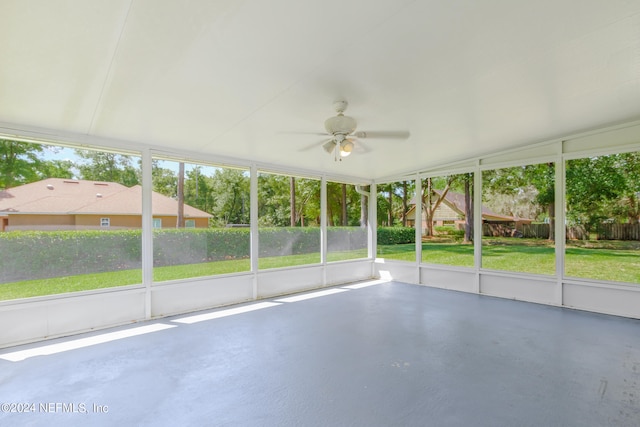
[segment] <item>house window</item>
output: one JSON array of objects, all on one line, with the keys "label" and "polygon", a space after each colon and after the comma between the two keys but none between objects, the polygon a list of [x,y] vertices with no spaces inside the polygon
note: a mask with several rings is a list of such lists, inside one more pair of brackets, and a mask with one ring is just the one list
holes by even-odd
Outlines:
[{"label": "house window", "polygon": [[153,218],[153,228],[162,228],[162,219],[160,218]]},{"label": "house window", "polygon": [[195,228],[195,220],[191,219],[187,220],[185,220],[185,228]]},{"label": "house window", "polygon": [[100,221],[100,226],[103,227],[110,227],[110,218],[101,218]]}]

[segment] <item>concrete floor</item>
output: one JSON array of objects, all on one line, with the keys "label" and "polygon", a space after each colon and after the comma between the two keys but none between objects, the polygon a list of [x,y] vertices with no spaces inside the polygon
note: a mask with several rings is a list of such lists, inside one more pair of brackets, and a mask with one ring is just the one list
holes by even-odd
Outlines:
[{"label": "concrete floor", "polygon": [[364,287],[342,287],[182,316],[67,338],[0,350],[0,425],[245,426],[640,426],[640,321],[391,282]]}]

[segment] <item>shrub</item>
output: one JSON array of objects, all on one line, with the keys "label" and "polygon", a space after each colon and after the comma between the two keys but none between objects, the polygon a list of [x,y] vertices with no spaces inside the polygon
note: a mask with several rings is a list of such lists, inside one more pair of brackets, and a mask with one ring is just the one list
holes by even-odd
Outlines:
[{"label": "shrub", "polygon": [[317,227],[267,227],[259,229],[259,256],[264,257],[294,255],[317,252],[320,252],[320,229]]},{"label": "shrub", "polygon": [[[0,284],[16,281],[141,268],[142,230],[21,231],[0,233]],[[153,258],[155,266],[179,265],[222,260],[249,258],[250,254],[250,228],[209,228],[205,229],[154,229]],[[320,251],[320,229],[316,227],[272,227],[259,229],[259,256],[264,257],[306,254]],[[334,251],[365,248],[367,244],[367,230],[357,227],[328,227],[328,249]],[[383,245],[409,243],[415,242],[415,229],[406,227],[387,227],[378,229],[378,243]]]},{"label": "shrub", "polygon": [[84,231],[21,231],[0,233],[0,282],[34,279],[80,274],[140,268],[141,264],[141,230],[102,231],[98,230],[86,230]]},{"label": "shrub", "polygon": [[367,248],[368,240],[368,232],[366,228],[358,227],[354,226],[348,227],[335,226],[337,227],[327,227],[327,249],[329,252],[336,251],[346,251]]},{"label": "shrub", "polygon": [[415,243],[415,229],[410,227],[379,227],[377,230],[377,243],[381,245],[403,244],[408,243]]},{"label": "shrub", "polygon": [[438,235],[444,235],[452,237],[458,239],[462,239],[464,236],[464,229],[458,229],[452,226],[437,226],[433,228]]}]

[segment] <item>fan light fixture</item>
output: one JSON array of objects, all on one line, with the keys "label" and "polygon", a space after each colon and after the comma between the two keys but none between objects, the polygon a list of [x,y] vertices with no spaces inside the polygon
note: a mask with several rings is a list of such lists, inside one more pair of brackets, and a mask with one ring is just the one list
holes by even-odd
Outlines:
[{"label": "fan light fixture", "polygon": [[341,142],[340,147],[340,154],[342,157],[346,157],[350,155],[353,149],[354,145],[350,140],[346,139],[345,139]]},{"label": "fan light fixture", "polygon": [[334,150],[337,144],[335,140],[332,139],[323,144],[323,148],[327,153],[331,154]]},{"label": "fan light fixture", "polygon": [[324,123],[327,136],[329,138],[320,143],[324,151],[333,157],[336,162],[356,151],[366,152],[366,149],[359,139],[366,138],[399,139],[405,139],[409,137],[409,132],[403,131],[378,131],[368,132],[360,131],[356,132],[357,122],[353,117],[346,116],[344,113],[348,105],[346,100],[341,99],[334,102],[333,106],[337,115],[326,119]]}]

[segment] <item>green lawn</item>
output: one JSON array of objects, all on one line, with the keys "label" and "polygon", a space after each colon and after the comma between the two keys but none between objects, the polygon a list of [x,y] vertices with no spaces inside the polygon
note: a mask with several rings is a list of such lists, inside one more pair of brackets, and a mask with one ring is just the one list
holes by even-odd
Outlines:
[{"label": "green lawn", "polygon": [[[640,244],[636,242],[603,242],[592,241],[588,242],[568,242],[565,257],[565,276],[573,277],[634,283],[640,284]],[[555,274],[554,246],[545,240],[535,239],[492,238],[483,240],[482,257],[482,268],[519,272],[551,275]],[[443,265],[473,267],[474,263],[473,245],[447,242],[437,243],[425,242],[422,246],[422,262]],[[383,258],[415,262],[415,248],[413,244],[379,246],[377,256]]]},{"label": "green lawn", "polygon": [[[565,262],[566,276],[634,283],[640,284],[640,245],[636,242],[571,242],[567,244]],[[521,272],[553,275],[555,268],[554,248],[547,241],[532,239],[484,239],[483,244],[482,263],[484,268]],[[140,269],[78,275],[0,284],[0,300],[6,300],[137,284],[142,282],[142,274]],[[154,268],[153,277],[154,282],[250,271],[250,259],[242,259]],[[422,261],[428,263],[473,267],[473,245],[447,242],[437,243],[428,242],[422,245]],[[267,269],[320,263],[320,252],[310,254],[263,258],[258,261],[259,269]],[[379,245],[377,257],[415,262],[415,245],[411,244]],[[353,251],[328,253],[327,258],[329,262],[366,257],[366,249]]]},{"label": "green lawn", "polygon": [[[138,284],[142,283],[142,273],[140,269],[100,273],[86,274],[16,282],[0,284],[0,301],[14,299],[65,293]],[[154,268],[153,275],[154,282],[162,282],[172,280],[216,275],[241,272],[250,270],[250,259],[241,259],[182,265],[158,267]],[[320,252],[307,254],[277,257],[259,258],[259,269],[268,269],[301,265],[318,264],[320,260]],[[367,249],[360,250],[328,253],[327,258],[328,262],[338,261],[350,259],[367,258]]]},{"label": "green lawn", "polygon": [[565,262],[565,276],[602,280],[606,280],[635,283],[640,284],[640,250],[619,249],[619,250],[610,249],[584,248],[569,247],[566,249]]}]

